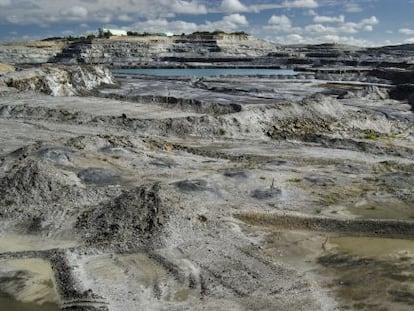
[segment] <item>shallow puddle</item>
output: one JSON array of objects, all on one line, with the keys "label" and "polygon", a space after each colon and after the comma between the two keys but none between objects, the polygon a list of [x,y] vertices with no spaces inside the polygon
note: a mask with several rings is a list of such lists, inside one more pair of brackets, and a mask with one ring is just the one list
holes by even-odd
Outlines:
[{"label": "shallow puddle", "polygon": [[0,310],[9,311],[59,311],[60,309],[58,305],[56,304],[52,304],[48,303],[41,305],[39,305],[31,303],[24,303],[17,301],[14,300],[10,298],[0,296]]},{"label": "shallow puddle", "polygon": [[[58,310],[59,298],[55,287],[54,278],[54,274],[49,262],[39,259],[17,259],[15,260],[4,260],[0,261],[0,297],[2,304],[0,304],[0,310]],[[3,307],[8,305],[8,308]]]},{"label": "shallow puddle", "polygon": [[388,258],[394,259],[403,256],[412,258],[414,261],[414,240],[404,239],[400,239],[365,237],[345,237],[332,237],[328,239],[328,245],[341,252],[356,256],[385,259]]},{"label": "shallow puddle", "polygon": [[[391,311],[414,311],[414,238],[401,239],[347,236],[309,231],[280,230],[267,227],[261,227],[260,231],[265,232],[261,253],[276,263],[284,263],[299,271],[304,272],[310,279],[314,279],[322,291],[337,302],[338,310]],[[258,227],[251,228],[247,231],[257,232]]]},{"label": "shallow puddle", "polygon": [[407,220],[414,221],[414,206],[401,202],[384,203],[374,202],[362,202],[354,206],[347,209],[353,214],[358,216],[362,218],[377,219],[386,219]]},{"label": "shallow puddle", "polygon": [[33,251],[38,251],[51,249],[58,248],[67,248],[76,246],[78,245],[77,241],[58,239],[45,238],[37,236],[29,235],[5,234],[7,235],[2,234],[0,237],[0,253],[10,252]]},{"label": "shallow puddle", "polygon": [[327,252],[316,260],[323,269],[318,269],[318,273],[333,278],[326,285],[337,298],[342,309],[373,311],[382,310],[382,311],[391,310],[409,311],[414,309],[414,240],[392,239],[364,237],[331,237],[327,243]]}]

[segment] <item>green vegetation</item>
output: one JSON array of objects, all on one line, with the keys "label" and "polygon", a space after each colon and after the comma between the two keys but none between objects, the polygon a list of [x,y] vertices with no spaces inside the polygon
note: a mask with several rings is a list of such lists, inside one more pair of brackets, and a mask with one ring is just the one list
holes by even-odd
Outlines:
[{"label": "green vegetation", "polygon": [[225,129],[221,128],[218,130],[218,134],[221,136],[224,136],[226,133]]},{"label": "green vegetation", "polygon": [[[40,40],[45,42],[52,41],[66,41],[73,42],[86,40],[90,40],[96,38],[97,38],[97,36],[93,34],[88,34],[90,35],[82,36],[72,36],[60,37],[58,36],[50,37]],[[104,36],[99,36],[99,38],[103,37]]]},{"label": "green vegetation", "polygon": [[168,36],[164,33],[151,33],[145,32],[141,33],[133,31],[127,31],[127,36],[143,37],[154,36],[159,36],[163,37]]},{"label": "green vegetation", "polygon": [[301,178],[290,178],[292,179],[288,179],[287,182],[294,183],[299,183],[303,181]]},{"label": "green vegetation", "polygon": [[200,222],[203,223],[207,222],[208,219],[207,218],[205,215],[198,215],[197,217]]},{"label": "green vegetation", "polygon": [[211,32],[209,31],[197,31],[192,33],[191,35],[200,36],[209,36],[226,35],[245,36],[249,36],[248,35],[246,32],[242,31],[227,33],[224,31],[220,30],[216,30]]},{"label": "green vegetation", "polygon": [[[68,41],[72,42],[75,41],[79,41],[97,38],[109,38],[112,36],[110,32],[101,32],[97,35],[93,34],[78,36],[68,36],[64,37],[58,36],[49,37],[41,40],[42,41]],[[226,35],[245,36],[249,35],[243,31],[227,33],[221,30],[216,30],[211,32],[209,31],[197,31],[189,35],[192,36],[200,36],[204,37],[211,36],[213,37],[219,35]],[[168,36],[164,33],[153,33],[145,32],[141,33],[134,31],[127,31],[127,36],[134,37],[145,37],[154,36],[165,37]],[[181,36],[187,36],[184,32]]]},{"label": "green vegetation", "polygon": [[366,130],[362,132],[361,138],[365,139],[374,140],[378,140],[381,136],[381,134],[376,132],[372,130]]},{"label": "green vegetation", "polygon": [[325,205],[330,206],[334,205],[336,201],[334,197],[332,196],[334,195],[328,195],[325,199]]}]

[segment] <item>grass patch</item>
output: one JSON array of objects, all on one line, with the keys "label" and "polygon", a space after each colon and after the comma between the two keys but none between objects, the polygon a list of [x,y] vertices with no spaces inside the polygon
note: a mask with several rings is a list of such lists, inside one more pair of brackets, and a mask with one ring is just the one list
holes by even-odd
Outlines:
[{"label": "grass patch", "polygon": [[288,179],[287,182],[294,183],[299,183],[303,181],[303,179],[299,178],[290,178],[292,179]]},{"label": "grass patch", "polygon": [[334,205],[336,201],[334,197],[331,195],[330,195],[326,197],[324,202],[326,206],[330,206]]}]

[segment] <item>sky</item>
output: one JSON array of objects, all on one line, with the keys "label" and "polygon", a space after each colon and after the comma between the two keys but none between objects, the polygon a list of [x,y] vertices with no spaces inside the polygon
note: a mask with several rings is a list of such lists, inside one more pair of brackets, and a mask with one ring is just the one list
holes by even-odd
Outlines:
[{"label": "sky", "polygon": [[408,43],[414,43],[414,0],[63,0],[0,0],[0,41],[32,40],[55,36],[76,36],[95,31],[100,27],[130,30],[140,32],[168,32],[177,34],[208,30],[238,31],[244,31],[257,37],[284,44],[336,42],[364,46],[375,46]]}]

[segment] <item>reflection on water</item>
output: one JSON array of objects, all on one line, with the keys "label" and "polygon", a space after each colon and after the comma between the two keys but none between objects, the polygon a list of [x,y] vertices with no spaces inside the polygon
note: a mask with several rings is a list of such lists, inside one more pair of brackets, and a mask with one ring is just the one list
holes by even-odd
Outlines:
[{"label": "reflection on water", "polygon": [[19,302],[9,298],[2,296],[0,292],[0,310],[9,311],[59,311],[60,309],[58,305],[56,304],[46,303],[42,305],[38,305],[31,303],[25,303]]},{"label": "reflection on water", "polygon": [[30,259],[18,259],[4,260],[0,261],[0,311],[21,310],[31,310],[35,311],[40,310],[44,310],[49,311],[54,310],[58,310],[59,297],[55,288],[53,271],[49,262],[41,259],[34,258]]},{"label": "reflection on water", "polygon": [[327,243],[327,251],[322,257],[318,258],[318,263],[323,267],[322,274],[330,273],[334,280],[327,285],[334,292],[341,304],[340,310],[357,310],[370,311],[385,310],[412,311],[414,304],[414,241],[410,239],[395,239],[364,237],[332,237]]},{"label": "reflection on water", "polygon": [[294,75],[298,73],[290,69],[270,69],[238,68],[234,69],[222,68],[204,68],[176,69],[150,69],[146,68],[144,69],[119,69],[113,70],[113,73],[118,74],[144,75],[163,76],[171,76],[194,77],[201,77],[218,76],[231,75],[235,76],[258,75]]}]

